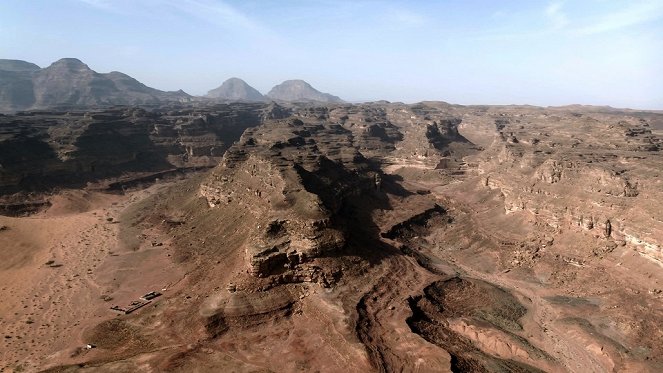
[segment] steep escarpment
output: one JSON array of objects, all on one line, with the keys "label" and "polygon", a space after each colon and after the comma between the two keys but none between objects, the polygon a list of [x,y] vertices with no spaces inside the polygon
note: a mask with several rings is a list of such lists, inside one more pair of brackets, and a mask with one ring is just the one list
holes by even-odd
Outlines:
[{"label": "steep escarpment", "polygon": [[135,173],[151,173],[180,168],[207,167],[216,165],[225,151],[242,133],[246,128],[259,124],[266,113],[261,105],[247,105],[236,104],[214,106],[202,108],[162,109],[146,109],[128,107],[87,112],[34,112],[0,117],[0,193],[8,193],[47,190],[52,187],[80,186],[89,181],[99,180]]},{"label": "steep escarpment", "polygon": [[[260,127],[246,130],[237,144],[228,150],[221,165],[212,174],[212,178],[201,187],[201,195],[206,198],[210,207],[224,209],[230,205],[243,206],[255,216],[250,223],[259,227],[245,250],[251,274],[262,277],[278,274],[279,278],[312,280],[312,272],[305,276],[297,269],[311,267],[303,264],[314,258],[332,255],[346,245],[347,236],[357,229],[351,225],[360,218],[371,219],[370,210],[379,206],[385,208],[388,204],[384,197],[390,193],[400,193],[389,176],[385,176],[379,165],[405,140],[401,129],[387,118],[387,112],[384,108],[343,106],[331,110],[325,107],[306,107],[297,109],[292,113],[295,118],[267,121]],[[430,119],[433,123],[428,127],[442,128],[446,135],[427,136],[429,130],[418,133],[421,146],[436,152],[449,152],[439,139],[444,137],[448,143],[461,141],[455,126],[461,121],[449,117],[445,120]],[[377,198],[373,207],[357,202]],[[359,224],[371,225],[370,221],[364,221]]]}]

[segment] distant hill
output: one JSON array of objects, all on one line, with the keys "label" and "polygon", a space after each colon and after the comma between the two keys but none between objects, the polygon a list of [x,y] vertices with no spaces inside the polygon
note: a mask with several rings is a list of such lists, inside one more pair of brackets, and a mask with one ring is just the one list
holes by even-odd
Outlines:
[{"label": "distant hill", "polygon": [[216,99],[232,101],[266,101],[266,99],[259,91],[247,84],[244,80],[237,78],[230,78],[223,82],[221,86],[212,90],[207,93],[206,97]]},{"label": "distant hill", "polygon": [[119,72],[104,73],[98,73],[76,58],[64,58],[43,69],[36,65],[28,62],[16,60],[0,60],[0,111],[11,111],[33,109],[41,109],[59,106],[94,106],[117,105],[152,104],[167,101],[187,100],[192,97],[182,91],[172,92],[166,92],[148,87],[130,76]]},{"label": "distant hill", "polygon": [[38,65],[28,62],[20,60],[0,59],[0,70],[5,71],[24,72],[35,71],[41,69]]},{"label": "distant hill", "polygon": [[340,103],[345,102],[338,97],[327,93],[322,93],[303,80],[287,80],[282,83],[272,88],[266,96],[271,99],[276,100],[294,102],[314,101],[328,103]]},{"label": "distant hill", "polygon": [[17,60],[0,60],[0,111],[12,111],[31,107],[35,103],[32,77],[35,72],[40,70],[39,66],[28,62]]}]

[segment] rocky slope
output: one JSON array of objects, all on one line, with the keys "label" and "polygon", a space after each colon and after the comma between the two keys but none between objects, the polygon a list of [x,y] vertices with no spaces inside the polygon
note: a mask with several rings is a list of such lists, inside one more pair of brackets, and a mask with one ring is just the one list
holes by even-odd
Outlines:
[{"label": "rocky slope", "polygon": [[8,112],[31,109],[50,108],[61,106],[70,107],[83,107],[117,105],[154,104],[163,102],[188,100],[192,97],[181,91],[175,92],[165,92],[148,87],[125,74],[118,72],[103,74],[95,72],[79,60],[72,58],[64,58],[43,69],[39,69],[36,65],[22,61],[4,60],[0,61],[0,112]]},{"label": "rocky slope", "polygon": [[223,82],[221,86],[212,90],[207,93],[206,97],[211,98],[235,102],[239,101],[258,102],[265,101],[266,99],[261,93],[241,79],[237,78],[230,78]]},{"label": "rocky slope", "polygon": [[352,133],[338,125],[328,125],[316,123],[306,123],[299,119],[286,119],[268,123],[255,131],[246,131],[238,143],[226,153],[223,164],[212,175],[211,179],[201,187],[201,192],[212,208],[229,209],[245,209],[254,215],[251,219],[245,218],[261,227],[255,234],[254,239],[246,244],[247,267],[251,273],[259,277],[277,276],[276,282],[319,282],[325,284],[332,282],[334,274],[322,271],[311,261],[317,257],[331,255],[343,248],[346,240],[340,221],[340,210],[348,199],[377,189],[376,179],[380,177],[353,145]]},{"label": "rocky slope", "polygon": [[294,102],[310,102],[333,103],[342,103],[343,101],[339,97],[326,93],[319,92],[309,84],[302,80],[287,80],[275,86],[268,92],[266,96],[271,99],[279,101]]}]

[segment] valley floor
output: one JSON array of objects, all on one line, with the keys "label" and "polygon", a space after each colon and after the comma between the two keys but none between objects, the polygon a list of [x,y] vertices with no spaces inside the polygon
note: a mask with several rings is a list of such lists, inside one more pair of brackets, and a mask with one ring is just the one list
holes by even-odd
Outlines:
[{"label": "valley floor", "polygon": [[0,217],[0,224],[7,228],[0,233],[0,300],[0,329],[3,333],[0,349],[0,371],[32,371],[39,368],[66,363],[95,351],[82,348],[93,341],[86,339],[84,331],[103,321],[117,317],[109,308],[114,305],[123,306],[150,291],[168,292],[183,277],[183,273],[171,262],[168,243],[146,235],[123,240],[120,235],[123,214],[130,206],[164,189],[163,185],[156,186],[122,195],[80,191],[66,191],[51,199],[52,205],[48,210],[29,217]]}]

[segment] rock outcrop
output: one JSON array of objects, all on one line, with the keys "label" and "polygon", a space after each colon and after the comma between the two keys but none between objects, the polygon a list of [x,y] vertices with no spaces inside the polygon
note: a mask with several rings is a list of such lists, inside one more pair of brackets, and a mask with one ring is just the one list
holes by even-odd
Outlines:
[{"label": "rock outcrop", "polygon": [[[243,248],[247,271],[255,276],[268,279],[271,283],[316,282],[326,286],[334,282],[338,274],[319,263],[319,258],[338,255],[347,246],[353,231],[368,229],[353,226],[367,223],[373,206],[380,205],[386,191],[395,192],[392,184],[378,165],[394,162],[406,162],[412,151],[400,153],[397,147],[409,137],[411,143],[426,150],[431,171],[445,157],[451,154],[449,144],[458,142],[469,143],[457,132],[458,118],[430,107],[420,116],[408,115],[406,120],[392,114],[404,110],[412,114],[404,105],[394,106],[369,105],[359,106],[347,105],[331,107],[303,105],[293,107],[287,119],[266,119],[261,126],[246,130],[239,141],[226,152],[223,161],[201,187],[200,192],[211,208],[230,214],[234,211],[251,212],[247,224],[254,228]],[[281,112],[280,108],[271,107],[270,112]],[[435,134],[430,136],[431,128],[435,128]]]},{"label": "rock outcrop", "polygon": [[250,211],[253,218],[250,224],[255,224],[255,232],[245,248],[247,268],[254,275],[260,277],[276,276],[274,282],[319,282],[325,285],[333,281],[333,274],[321,271],[314,261],[316,257],[331,255],[344,247],[346,239],[342,223],[341,210],[352,197],[375,191],[374,176],[376,172],[354,145],[352,133],[338,124],[305,122],[299,119],[286,119],[266,122],[263,126],[245,132],[239,142],[227,151],[222,163],[201,187],[200,191],[211,207],[224,210],[241,208]]}]

